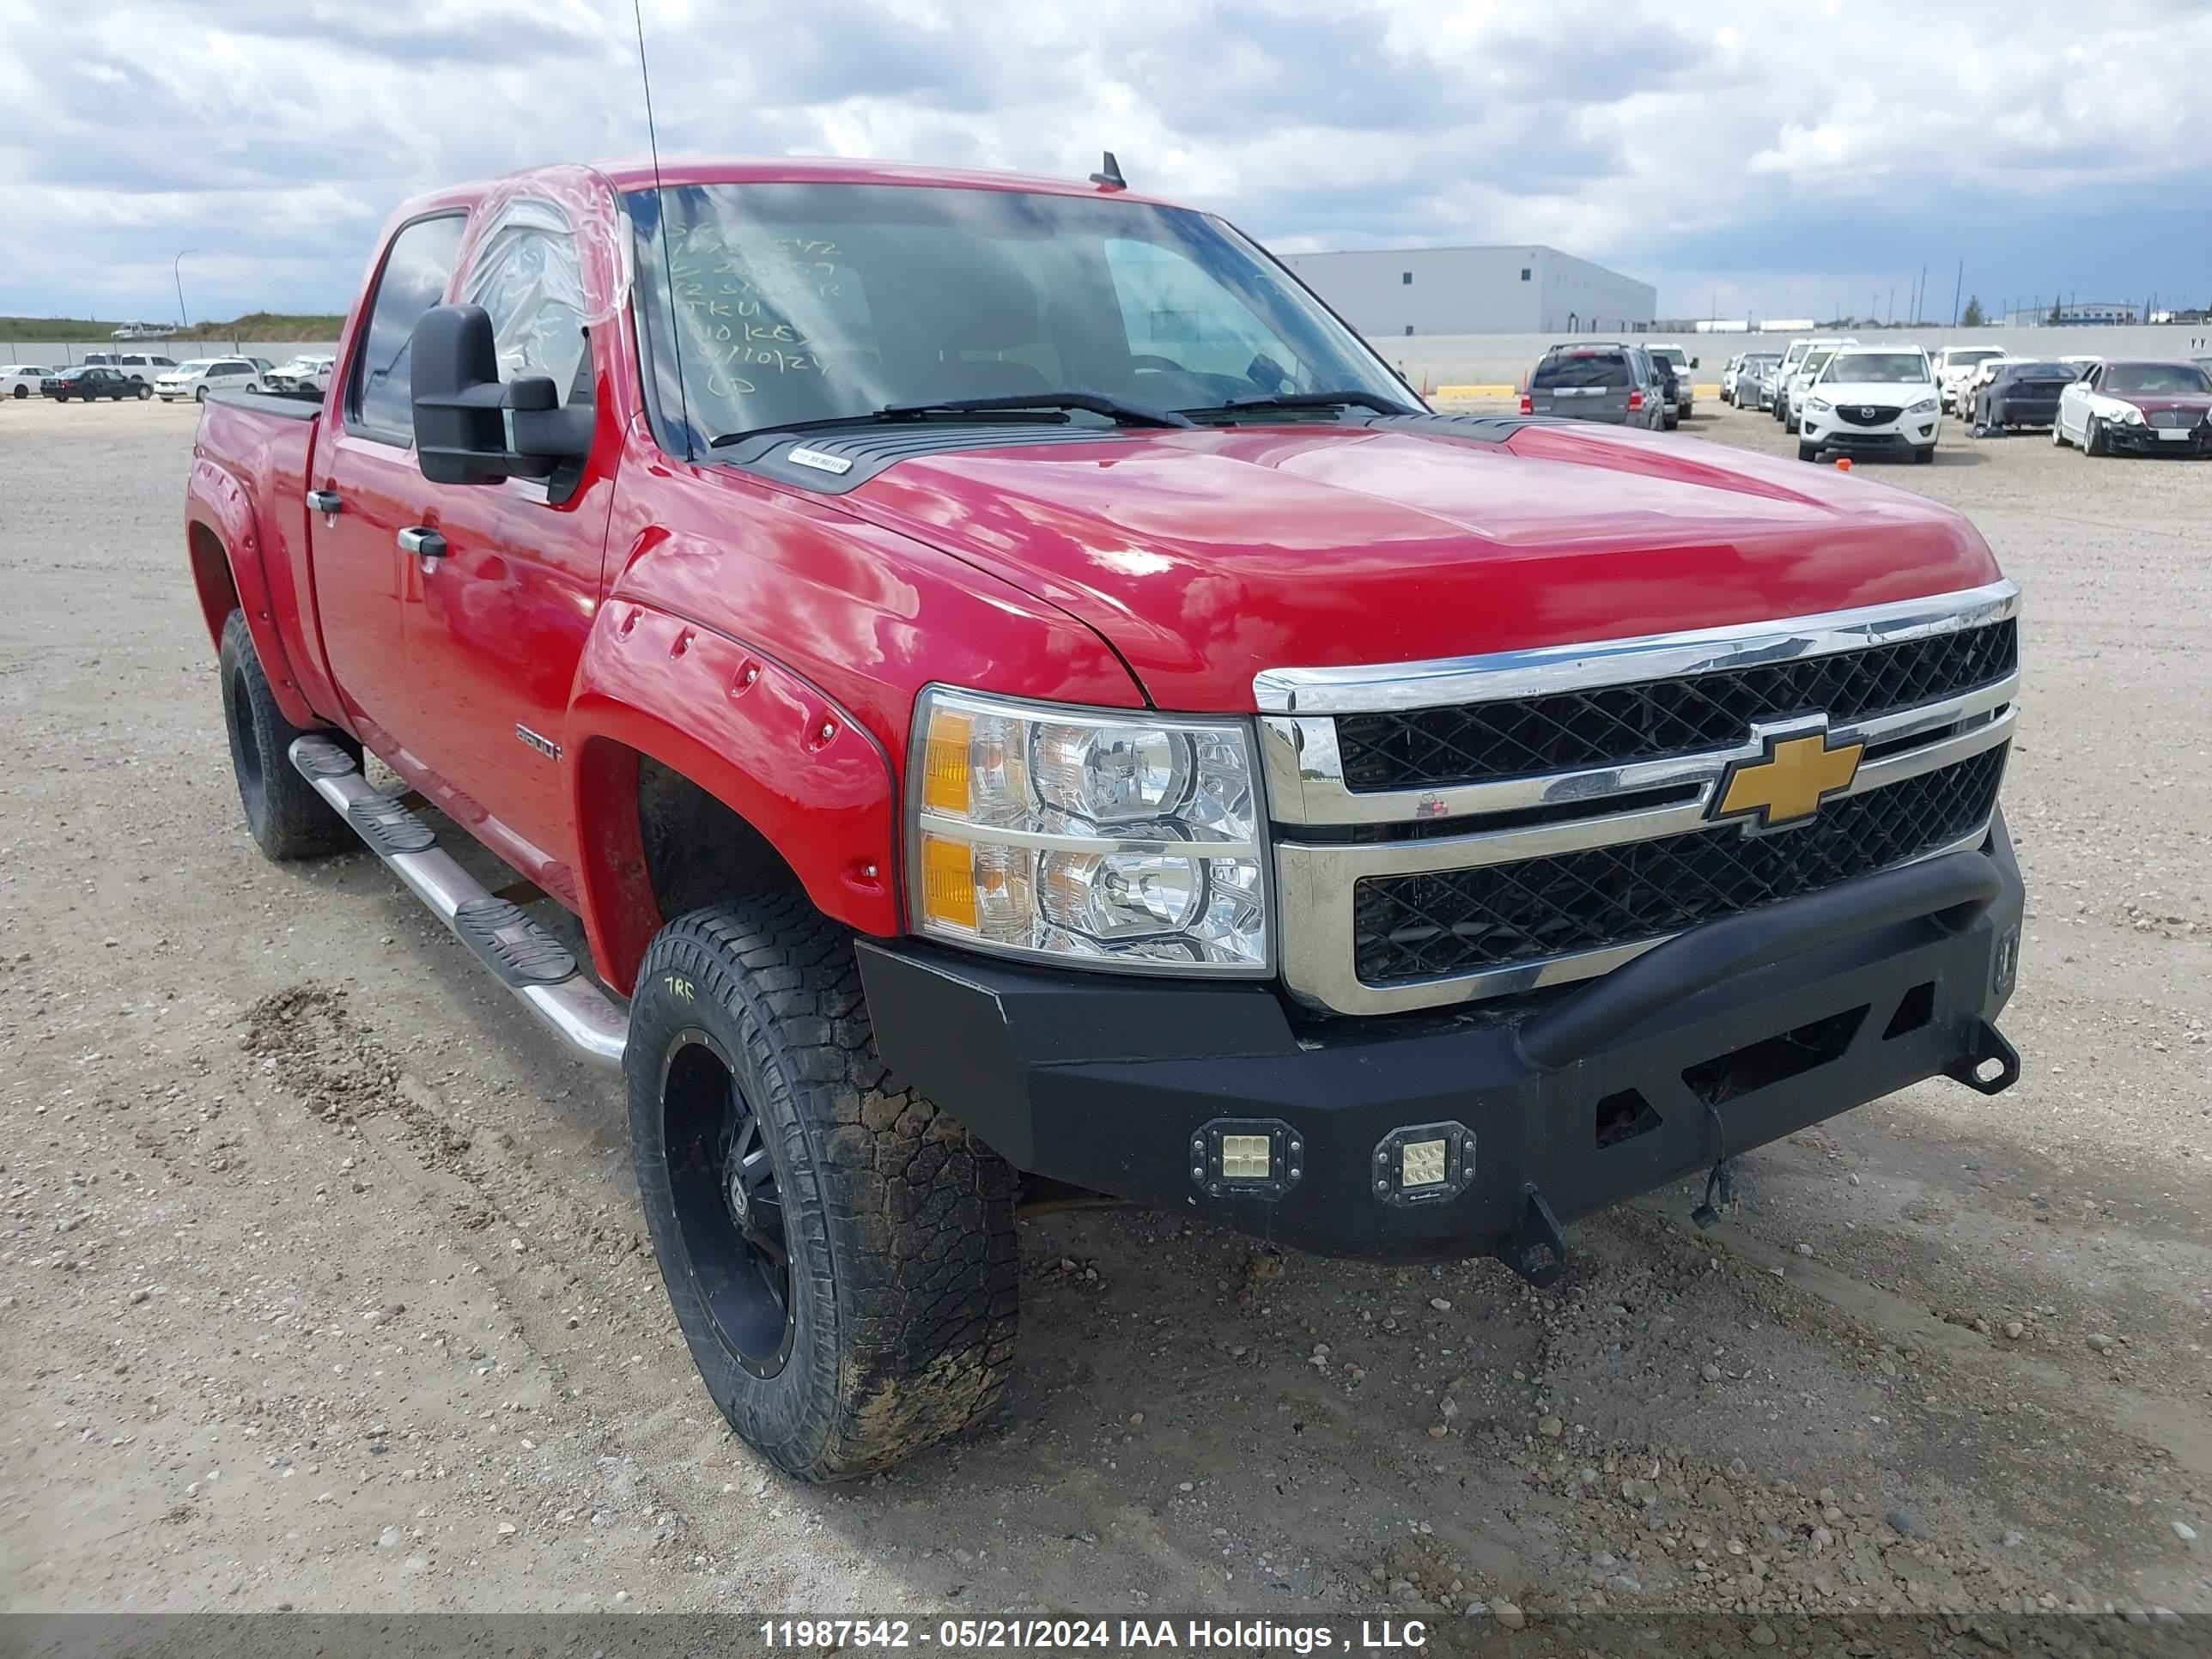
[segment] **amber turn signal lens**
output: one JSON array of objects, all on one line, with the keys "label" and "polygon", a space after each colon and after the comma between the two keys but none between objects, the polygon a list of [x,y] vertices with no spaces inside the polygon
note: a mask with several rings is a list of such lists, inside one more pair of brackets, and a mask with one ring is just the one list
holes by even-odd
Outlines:
[{"label": "amber turn signal lens", "polygon": [[930,921],[973,933],[978,929],[977,901],[969,843],[926,835],[921,842],[922,890],[924,915]]},{"label": "amber turn signal lens", "polygon": [[923,804],[928,811],[954,817],[967,817],[970,808],[969,773],[974,716],[955,710],[933,709],[924,752]]}]

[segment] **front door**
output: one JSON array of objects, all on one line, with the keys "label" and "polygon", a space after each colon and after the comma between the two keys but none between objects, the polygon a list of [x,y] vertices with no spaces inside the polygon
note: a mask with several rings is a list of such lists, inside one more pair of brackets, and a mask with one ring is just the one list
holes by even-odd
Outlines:
[{"label": "front door", "polygon": [[[602,560],[612,498],[611,471],[598,465],[556,484],[518,477],[491,485],[430,484],[414,470],[401,526],[434,532],[442,551],[404,558],[400,586],[407,664],[407,747],[427,770],[419,782],[441,806],[550,891],[574,904],[572,816],[563,758],[563,726],[575,675],[600,600]],[[562,210],[532,198],[489,210],[465,254],[455,302],[481,305],[490,316],[503,379],[540,374],[554,380],[565,405],[593,399],[594,369],[574,234]]]}]

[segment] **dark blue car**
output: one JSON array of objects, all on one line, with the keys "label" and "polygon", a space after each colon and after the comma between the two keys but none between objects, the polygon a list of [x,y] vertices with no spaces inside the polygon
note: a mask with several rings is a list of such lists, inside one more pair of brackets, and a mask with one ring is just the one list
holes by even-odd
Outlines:
[{"label": "dark blue car", "polygon": [[2075,368],[2060,362],[2023,361],[2008,363],[1977,393],[1971,422],[1977,428],[1996,431],[2016,427],[2050,428],[2055,422],[2059,400],[2065,386],[2078,378]]}]

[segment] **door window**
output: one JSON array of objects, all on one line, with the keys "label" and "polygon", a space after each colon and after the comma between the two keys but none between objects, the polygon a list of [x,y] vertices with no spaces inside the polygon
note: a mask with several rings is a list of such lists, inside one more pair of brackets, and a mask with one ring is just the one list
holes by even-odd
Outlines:
[{"label": "door window", "polygon": [[503,208],[478,245],[460,295],[462,302],[483,306],[491,319],[501,380],[537,374],[552,378],[563,404],[569,403],[585,355],[585,301],[576,239],[561,212],[548,203],[521,198]]},{"label": "door window", "polygon": [[399,231],[380,270],[368,320],[353,363],[347,406],[348,423],[374,440],[404,446],[412,445],[411,380],[409,356],[412,331],[423,313],[441,303],[453,270],[465,219],[457,215],[417,221]]}]

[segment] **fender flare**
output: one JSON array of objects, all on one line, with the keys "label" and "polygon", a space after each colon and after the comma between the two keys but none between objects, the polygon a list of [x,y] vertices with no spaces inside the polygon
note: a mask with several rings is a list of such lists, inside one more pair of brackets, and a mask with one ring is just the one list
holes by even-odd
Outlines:
[{"label": "fender flare", "polygon": [[818,910],[857,931],[885,937],[900,932],[898,784],[891,759],[874,734],[805,678],[752,646],[699,623],[633,600],[603,605],[580,662],[564,726],[562,754],[572,795],[582,920],[599,971],[619,992],[628,994],[647,943],[662,921],[650,886],[635,807],[637,758],[649,757],[689,779],[752,826],[787,862]]},{"label": "fender flare", "polygon": [[[187,482],[185,515],[188,554],[210,636],[219,647],[228,599],[241,610],[274,699],[288,720],[304,730],[319,727],[325,723],[308,704],[291,666],[270,608],[254,507],[246,489],[233,474],[204,456],[195,461]],[[228,595],[214,589],[213,573],[204,568],[204,548],[197,532],[204,532],[220,551],[230,585]]]}]

